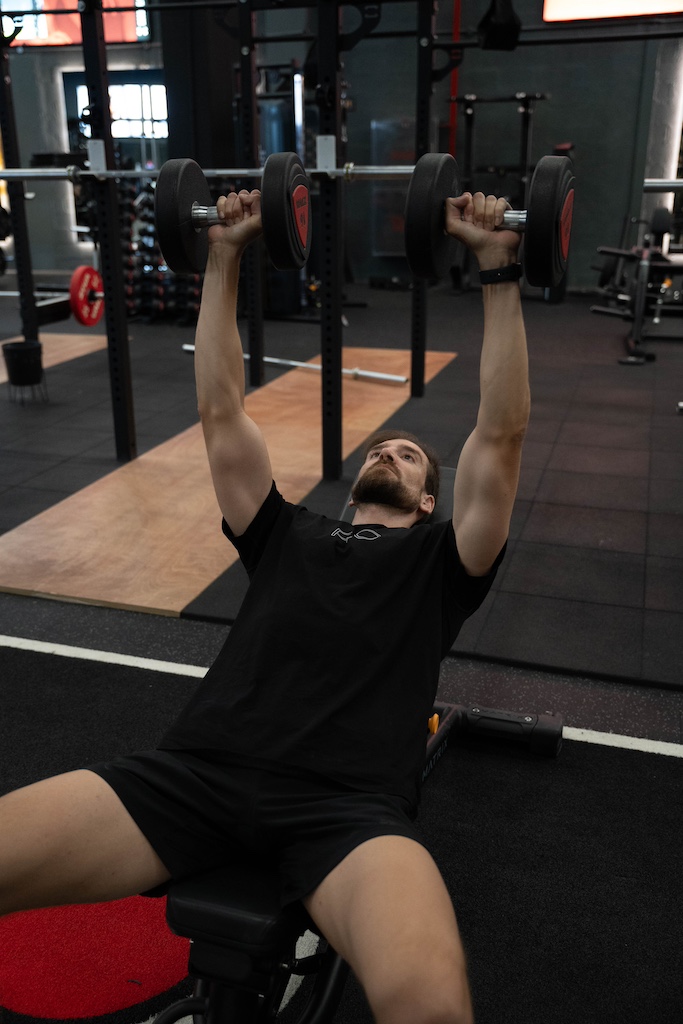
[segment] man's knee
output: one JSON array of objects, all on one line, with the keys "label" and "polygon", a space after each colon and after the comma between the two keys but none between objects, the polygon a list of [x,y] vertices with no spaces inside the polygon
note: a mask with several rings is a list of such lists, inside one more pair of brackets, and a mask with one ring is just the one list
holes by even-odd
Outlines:
[{"label": "man's knee", "polygon": [[391,997],[372,1006],[377,1024],[473,1024],[473,1015],[469,997],[465,1000],[447,1000],[433,993],[416,993],[412,991],[395,998]]},{"label": "man's knee", "polygon": [[414,976],[396,975],[384,984],[368,990],[366,994],[378,1024],[473,1024],[472,1004],[465,970],[460,968],[449,968],[441,972],[417,972]]}]

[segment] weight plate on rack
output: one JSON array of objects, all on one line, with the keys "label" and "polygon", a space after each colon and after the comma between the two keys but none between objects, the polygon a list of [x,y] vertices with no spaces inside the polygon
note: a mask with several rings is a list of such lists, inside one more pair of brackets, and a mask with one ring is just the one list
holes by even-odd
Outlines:
[{"label": "weight plate on rack", "polygon": [[69,292],[69,304],[73,315],[78,322],[86,326],[93,326],[100,322],[104,314],[103,279],[96,269],[87,265],[83,265],[76,268],[71,277]]},{"label": "weight plate on rack", "polygon": [[306,262],[310,252],[311,236],[310,191],[309,180],[298,156],[294,153],[271,154],[265,162],[261,187],[261,206],[264,240],[269,257],[275,267],[280,270],[300,269]]},{"label": "weight plate on rack", "polygon": [[444,277],[454,262],[454,241],[445,231],[445,202],[447,198],[460,196],[461,192],[459,170],[456,162],[450,154],[429,153],[422,156],[417,162],[409,184],[405,215],[405,238],[406,254],[411,272],[418,278],[437,279]]},{"label": "weight plate on rack", "polygon": [[570,242],[574,197],[574,179],[572,162],[569,158],[561,156],[545,156],[538,161],[531,183],[524,238],[524,272],[528,284],[535,287],[552,288],[559,286],[566,272]]},{"label": "weight plate on rack", "polygon": [[158,244],[166,264],[175,274],[196,274],[204,271],[208,257],[208,233],[206,228],[196,229],[192,222],[192,205],[212,206],[212,198],[206,179],[199,165],[189,159],[172,159],[163,164],[158,175],[155,191],[155,219]]}]

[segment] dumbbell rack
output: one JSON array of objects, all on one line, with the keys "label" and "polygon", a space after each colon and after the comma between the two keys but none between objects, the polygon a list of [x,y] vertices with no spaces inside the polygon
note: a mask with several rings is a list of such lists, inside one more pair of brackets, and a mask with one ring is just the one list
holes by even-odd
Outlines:
[{"label": "dumbbell rack", "polygon": [[[124,244],[124,275],[127,313],[128,318],[149,323],[160,320],[172,319],[181,325],[190,325],[196,322],[201,294],[202,274],[177,276],[166,266],[158,244],[154,219],[154,188],[148,180],[127,199],[132,213],[129,237],[121,237]],[[122,197],[122,209],[126,202]]]}]

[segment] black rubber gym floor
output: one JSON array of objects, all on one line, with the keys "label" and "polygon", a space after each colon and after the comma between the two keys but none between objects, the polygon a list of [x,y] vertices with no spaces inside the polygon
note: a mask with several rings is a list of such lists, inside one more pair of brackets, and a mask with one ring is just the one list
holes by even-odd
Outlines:
[{"label": "black rubber gym floor", "polygon": [[[683,419],[675,410],[683,395],[683,345],[675,341],[650,341],[656,360],[641,366],[622,366],[624,324],[589,314],[590,296],[572,296],[557,306],[530,295],[525,300],[532,384],[532,413],[508,555],[488,601],[464,628],[456,644],[464,701],[471,685],[513,696],[515,681],[537,679],[540,694],[550,673],[579,677],[594,694],[640,693],[634,684],[648,683],[653,692],[682,686],[680,638],[683,634]],[[6,385],[0,386],[0,529],[5,532],[116,467],[105,353],[96,353],[47,370],[50,403],[10,403]],[[59,628],[67,633],[119,634],[118,622],[126,622],[126,636],[141,635],[138,654],[167,643],[182,661],[195,660],[180,649],[201,631],[200,645],[209,658],[236,612],[244,590],[243,570],[234,566],[185,609],[186,622],[151,622],[157,618],[0,595],[0,630],[35,636]],[[430,292],[428,347],[457,352],[458,356],[428,387],[425,399],[410,400],[393,419],[437,446],[445,465],[453,465],[476,416],[481,316],[478,293],[457,294],[442,286]],[[130,324],[138,446],[143,452],[197,421],[190,357],[180,349],[194,331],[171,323]],[[346,344],[397,347],[409,345],[410,296],[406,293],[378,291],[355,285],[348,288]],[[267,354],[305,360],[318,351],[318,326],[289,321],[266,322]],[[638,734],[681,742],[678,695],[662,693],[664,712],[643,706]],[[319,484],[306,501],[309,506],[337,515],[359,463],[355,454],[344,465],[343,480]],[[7,315],[3,300],[2,338],[19,334],[18,315]],[[616,720],[595,727],[629,732],[634,727]]]},{"label": "black rubber gym floor", "polygon": [[[675,893],[681,873],[680,758],[581,742],[565,742],[559,758],[540,757],[522,748],[472,743],[457,737],[424,785],[419,827],[443,875],[460,922],[478,1024],[674,1024],[680,1020],[683,984],[680,966],[683,920]],[[3,715],[0,724],[0,792],[123,753],[152,746],[188,699],[196,680],[161,672],[0,647],[0,676],[3,680]],[[349,980],[335,1024],[370,1024],[371,1014],[354,979]],[[138,1024],[137,1006],[116,1019]],[[7,1024],[24,1024],[28,1018],[6,1012]]]}]

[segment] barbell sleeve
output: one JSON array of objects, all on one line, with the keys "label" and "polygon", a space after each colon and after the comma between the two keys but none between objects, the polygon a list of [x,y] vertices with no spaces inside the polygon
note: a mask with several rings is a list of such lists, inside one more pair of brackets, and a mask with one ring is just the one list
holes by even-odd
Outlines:
[{"label": "barbell sleeve", "polygon": [[683,191],[683,180],[679,179],[645,179],[644,184],[643,191],[647,193],[672,192],[678,192]]},{"label": "barbell sleeve", "polygon": [[[117,179],[154,179],[158,177],[160,169],[110,170],[94,170],[73,165],[62,168],[0,168],[0,180],[67,180],[75,182],[83,178],[93,178],[98,180]],[[261,178],[263,174],[263,168],[230,168],[226,169],[212,169],[204,171],[205,177],[218,178]]]},{"label": "barbell sleeve", "polygon": [[[342,368],[342,375],[355,379],[385,383],[395,385],[404,385],[408,383],[409,377],[377,371],[364,370],[360,368]],[[317,364],[275,357],[263,356],[263,362],[267,364],[302,369],[315,372],[321,372],[322,368],[321,364]],[[191,343],[183,343],[182,350],[189,353],[195,353],[195,345]],[[250,361],[250,353],[243,353],[244,360]]]},{"label": "barbell sleeve", "polygon": [[[83,178],[94,178],[98,180],[136,178],[156,179],[160,170],[114,170],[96,171],[71,165],[64,168],[0,168],[0,180],[66,180],[74,183]],[[358,165],[348,163],[342,167],[327,169],[312,168],[306,172],[311,176],[324,176],[349,180],[360,179],[410,179],[415,166],[405,165],[386,166]],[[225,168],[221,169],[208,169],[203,172],[206,178],[262,178],[264,168]],[[192,220],[196,227],[206,227],[222,223],[218,217],[215,206],[207,207],[195,205],[192,211]],[[526,223],[526,211],[509,211],[504,214],[504,222],[506,226],[523,230]],[[683,182],[665,182],[657,180],[645,180],[645,191],[666,191],[665,187],[683,189]]]}]

